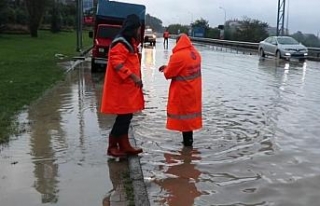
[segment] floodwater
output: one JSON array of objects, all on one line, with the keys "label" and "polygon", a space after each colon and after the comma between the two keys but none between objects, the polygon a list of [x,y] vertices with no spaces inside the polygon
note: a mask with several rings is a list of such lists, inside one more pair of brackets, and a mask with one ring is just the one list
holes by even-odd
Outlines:
[{"label": "floodwater", "polygon": [[[137,144],[144,149],[141,161],[151,205],[186,206],[190,205],[249,206],[261,205],[294,206],[302,205],[315,206],[320,205],[320,141],[319,137],[320,131],[320,92],[320,64],[315,62],[277,62],[273,59],[260,59],[255,55],[247,55],[218,51],[214,47],[197,45],[203,59],[202,67],[203,87],[203,112],[204,128],[194,134],[194,148],[184,148],[181,143],[181,133],[165,130],[166,114],[166,105],[169,83],[157,69],[169,59],[174,42],[169,42],[170,46],[169,50],[164,50],[159,39],[156,49],[148,48],[143,49],[143,75],[146,109],[134,117],[133,124]],[[0,206],[27,205],[102,205],[108,201],[108,196],[119,183],[119,171],[125,171],[125,164],[108,160],[106,153],[107,139],[114,117],[102,115],[98,112],[101,94],[103,75],[92,75],[87,61],[68,74],[67,80],[48,92],[27,111],[20,114],[21,134],[6,145],[0,146]]]},{"label": "floodwater", "polygon": [[85,62],[68,74],[67,80],[46,93],[43,97],[33,104],[28,111],[23,112],[18,118],[21,125],[21,134],[6,145],[0,146],[0,206],[11,206],[26,205],[30,206],[51,205],[109,205],[112,194],[117,193],[117,198],[122,198],[124,189],[120,195],[118,191],[122,173],[127,171],[127,165],[125,161],[117,162],[108,159],[106,153],[107,143],[106,138],[113,122],[114,117],[101,115],[98,111],[101,94],[101,84],[95,84],[102,80],[103,76],[91,76],[89,62]]},{"label": "floodwater", "polygon": [[158,66],[166,62],[170,53],[158,46],[157,50],[146,51],[148,60],[144,67],[147,108],[137,123],[136,134],[145,151],[141,160],[150,198],[152,205],[186,206],[191,205],[205,206],[209,205],[230,206],[248,205],[306,206],[320,206],[320,138],[320,64],[315,62],[300,63],[296,61],[288,62],[282,61],[278,62],[273,59],[260,59],[255,55],[246,55],[217,51],[214,47],[197,45],[203,57],[202,67],[203,89],[203,112],[204,128],[194,134],[195,141],[192,149],[183,147],[181,133],[165,130],[165,109],[169,83],[157,71]]}]

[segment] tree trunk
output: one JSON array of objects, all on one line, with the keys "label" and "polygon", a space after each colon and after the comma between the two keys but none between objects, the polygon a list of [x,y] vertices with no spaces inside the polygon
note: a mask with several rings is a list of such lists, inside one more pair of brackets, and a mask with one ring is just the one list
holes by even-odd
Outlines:
[{"label": "tree trunk", "polygon": [[29,28],[31,37],[36,37],[34,38],[38,37],[38,32],[39,24],[37,24],[30,22],[29,24]]},{"label": "tree trunk", "polygon": [[26,6],[29,16],[29,26],[31,37],[38,37],[38,29],[40,25],[42,18],[44,14],[47,1],[48,0],[25,0]]}]

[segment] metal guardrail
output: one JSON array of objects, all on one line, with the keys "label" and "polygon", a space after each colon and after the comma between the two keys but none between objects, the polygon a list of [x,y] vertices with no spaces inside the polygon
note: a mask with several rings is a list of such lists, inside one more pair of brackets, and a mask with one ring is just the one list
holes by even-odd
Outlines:
[{"label": "metal guardrail", "polygon": [[[191,41],[203,43],[216,45],[222,48],[228,48],[236,51],[237,52],[249,52],[250,54],[254,53],[258,53],[258,49],[259,43],[246,42],[238,41],[234,41],[215,39],[208,38],[190,37]],[[308,54],[309,52],[308,58],[309,60],[313,60],[320,61],[320,48],[314,47],[308,47]],[[176,35],[171,35],[171,38],[175,38],[178,36]]]}]

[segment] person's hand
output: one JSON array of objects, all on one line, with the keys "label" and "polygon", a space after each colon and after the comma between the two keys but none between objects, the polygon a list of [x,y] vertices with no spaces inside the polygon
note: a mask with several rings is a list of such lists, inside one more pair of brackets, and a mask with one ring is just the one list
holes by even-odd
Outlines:
[{"label": "person's hand", "polygon": [[159,72],[163,72],[166,67],[166,65],[161,65],[163,66],[159,67]]},{"label": "person's hand", "polygon": [[134,74],[132,74],[131,77],[135,84],[135,86],[139,87],[137,88],[142,88],[143,86],[142,80],[137,76]]},{"label": "person's hand", "polygon": [[142,80],[139,78],[135,81],[135,85],[139,88],[142,88],[143,86]]}]

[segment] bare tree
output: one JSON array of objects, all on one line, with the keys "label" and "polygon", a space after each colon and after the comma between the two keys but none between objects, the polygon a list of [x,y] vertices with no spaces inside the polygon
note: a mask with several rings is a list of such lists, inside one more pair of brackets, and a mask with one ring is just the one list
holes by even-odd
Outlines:
[{"label": "bare tree", "polygon": [[29,13],[29,26],[31,37],[38,37],[38,29],[40,25],[42,18],[45,12],[46,6],[48,0],[25,0],[26,5],[28,13]]}]

